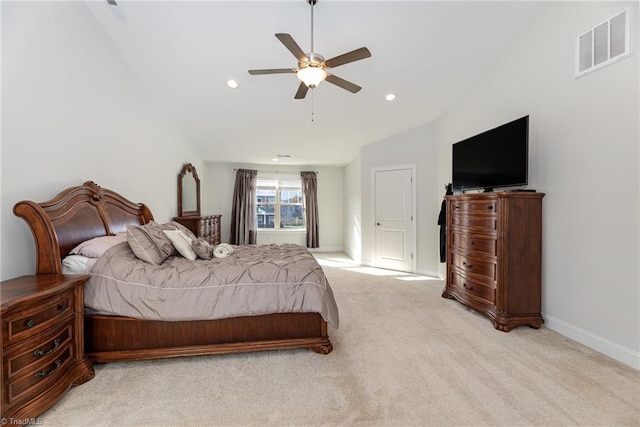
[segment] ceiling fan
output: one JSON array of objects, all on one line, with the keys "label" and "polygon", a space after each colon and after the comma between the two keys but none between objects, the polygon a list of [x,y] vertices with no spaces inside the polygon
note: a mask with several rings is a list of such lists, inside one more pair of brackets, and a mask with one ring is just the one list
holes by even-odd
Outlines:
[{"label": "ceiling fan", "polygon": [[370,57],[371,53],[366,47],[362,47],[327,60],[321,55],[314,51],[314,21],[313,9],[318,0],[307,0],[311,7],[311,47],[310,52],[305,53],[295,41],[290,34],[284,33],[274,34],[286,48],[295,56],[298,61],[298,68],[265,69],[253,70],[248,71],[250,75],[273,74],[294,73],[301,81],[300,85],[295,95],[294,99],[304,99],[309,89],[313,89],[321,82],[325,80],[350,92],[355,93],[361,90],[360,86],[336,76],[327,72],[327,68],[334,68],[338,66],[353,62]]}]

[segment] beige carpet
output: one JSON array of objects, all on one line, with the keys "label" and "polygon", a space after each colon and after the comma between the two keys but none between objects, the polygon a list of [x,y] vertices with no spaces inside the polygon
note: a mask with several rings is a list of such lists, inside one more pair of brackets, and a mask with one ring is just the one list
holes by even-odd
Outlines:
[{"label": "beige carpet", "polygon": [[319,255],[334,290],[340,311],[340,329],[329,331],[335,350],[327,356],[301,350],[96,365],[96,379],[73,389],[40,419],[45,426],[265,426],[339,425],[344,426],[477,426],[482,425],[605,426],[640,425],[640,372],[593,351],[543,327],[539,331],[524,326],[508,333],[496,331],[487,319],[440,295],[443,282],[416,276],[354,266],[344,256]]}]

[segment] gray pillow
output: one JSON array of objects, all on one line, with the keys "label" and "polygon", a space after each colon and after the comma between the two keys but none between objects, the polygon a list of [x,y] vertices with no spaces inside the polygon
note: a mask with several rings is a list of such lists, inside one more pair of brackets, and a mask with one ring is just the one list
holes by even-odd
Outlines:
[{"label": "gray pillow", "polygon": [[127,241],[132,251],[136,257],[151,264],[157,265],[162,264],[166,258],[170,256],[174,249],[170,241],[165,235],[162,228],[158,224],[150,222],[149,224],[143,225],[127,225]]},{"label": "gray pillow", "polygon": [[203,259],[208,260],[212,259],[213,255],[213,246],[203,239],[192,239],[191,246],[194,251],[199,258]]}]

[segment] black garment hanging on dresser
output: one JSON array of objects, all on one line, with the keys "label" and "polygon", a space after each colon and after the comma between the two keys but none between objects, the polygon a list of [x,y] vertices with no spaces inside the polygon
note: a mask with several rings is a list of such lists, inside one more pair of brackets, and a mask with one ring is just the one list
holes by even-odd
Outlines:
[{"label": "black garment hanging on dresser", "polygon": [[[440,262],[446,262],[446,200],[443,200],[442,202],[437,224],[440,226],[440,236],[439,240],[440,258]],[[446,191],[445,195],[452,195],[452,184],[450,183],[446,185]]]}]

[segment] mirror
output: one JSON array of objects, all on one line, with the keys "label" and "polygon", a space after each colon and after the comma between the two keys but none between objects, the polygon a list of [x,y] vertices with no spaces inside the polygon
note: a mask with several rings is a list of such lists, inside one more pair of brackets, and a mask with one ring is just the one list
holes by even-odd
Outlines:
[{"label": "mirror", "polygon": [[178,216],[200,216],[200,182],[195,167],[190,163],[186,163],[178,176]]}]

